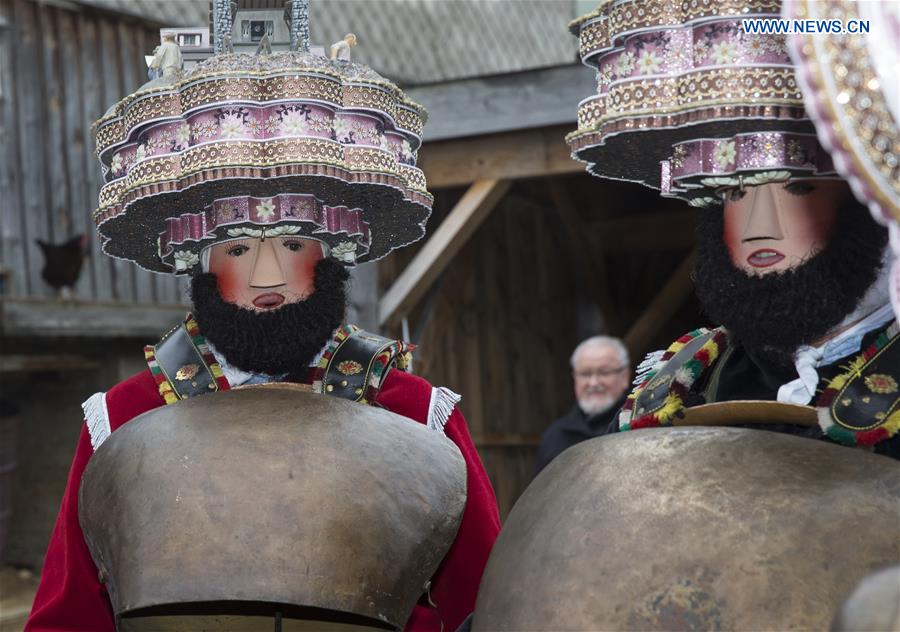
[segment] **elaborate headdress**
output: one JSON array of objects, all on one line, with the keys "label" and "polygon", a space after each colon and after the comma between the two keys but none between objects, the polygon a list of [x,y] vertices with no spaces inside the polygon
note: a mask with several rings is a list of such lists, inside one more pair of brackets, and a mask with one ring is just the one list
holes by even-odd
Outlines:
[{"label": "elaborate headdress", "polygon": [[244,235],[296,235],[318,239],[327,245],[331,256],[349,265],[375,260],[422,237],[433,199],[427,191],[424,175],[415,165],[426,113],[393,84],[362,64],[338,61],[300,50],[261,55],[225,53],[207,59],[178,79],[157,78],[117,104],[93,126],[105,180],[94,217],[106,253],[158,272],[191,273],[198,264],[202,249],[215,242]]},{"label": "elaborate headdress", "polygon": [[711,192],[723,185],[756,184],[793,177],[836,177],[828,152],[819,146],[797,85],[783,35],[745,32],[743,21],[749,18],[779,18],[780,0],[606,0],[595,11],[572,22],[570,28],[579,38],[582,61],[597,71],[598,93],[580,102],[578,114],[578,129],[567,136],[574,157],[586,163],[590,173],[606,178],[635,181],[660,190],[663,195],[684,199],[697,206],[717,201]]},{"label": "elaborate headdress", "polygon": [[785,19],[820,20],[840,20],[844,25],[866,21],[866,32],[831,34],[793,34],[788,37],[789,51],[796,65],[798,78],[809,114],[815,123],[822,143],[832,154],[836,168],[850,183],[859,198],[868,202],[876,218],[900,221],[900,73],[897,68],[900,57],[900,2],[853,2],[846,0],[832,0],[828,3],[805,0],[786,0],[783,9]]}]

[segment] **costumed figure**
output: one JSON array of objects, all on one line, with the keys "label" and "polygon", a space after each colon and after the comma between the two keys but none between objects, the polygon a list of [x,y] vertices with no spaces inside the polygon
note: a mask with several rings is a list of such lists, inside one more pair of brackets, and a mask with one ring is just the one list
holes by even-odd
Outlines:
[{"label": "costumed figure", "polygon": [[[836,169],[850,184],[857,198],[868,205],[874,218],[888,227],[895,260],[891,271],[890,294],[895,313],[900,318],[900,266],[896,257],[900,252],[900,71],[896,62],[900,57],[900,2],[858,2],[854,0],[836,0],[826,3],[803,0],[787,0],[782,7],[782,18],[792,20],[840,20],[844,25],[865,23],[865,32],[792,34],[787,37],[788,48],[795,65],[806,108],[815,124],[820,142],[831,154]],[[900,566],[892,566],[863,579],[847,600],[832,625],[835,631],[900,629]],[[893,604],[895,608],[885,608],[881,604]]]},{"label": "costumed figure", "polygon": [[[561,629],[825,629],[848,591],[869,572],[900,559],[897,529],[900,477],[900,458],[900,338],[889,300],[890,251],[886,232],[856,200],[818,141],[805,109],[783,35],[745,33],[743,19],[780,17],[780,2],[773,0],[627,1],[603,2],[596,11],[572,23],[585,64],[597,71],[598,93],[579,104],[578,129],[567,137],[574,155],[599,177],[639,182],[700,208],[695,288],[706,316],[720,327],[693,330],[639,365],[634,389],[605,437],[577,445],[548,466],[513,508],[485,571],[474,619],[476,631],[552,626]],[[529,599],[524,603],[504,588],[514,572]],[[579,595],[583,586],[598,586],[597,594]],[[849,516],[864,504],[867,517]],[[579,594],[577,603],[562,596]]]},{"label": "costumed figure", "polygon": [[[388,81],[359,63],[336,64],[300,49],[266,55],[220,54],[201,62],[178,81],[145,87],[116,104],[93,128],[106,180],[94,216],[105,253],[156,272],[190,276],[193,312],[145,352],[148,369],[85,401],[85,420],[27,630],[271,629],[364,629],[453,630],[473,609],[478,582],[500,525],[494,494],[457,405],[460,396],[404,371],[411,344],[374,335],[344,322],[348,267],[375,260],[422,237],[433,199],[415,162],[426,112]],[[226,50],[229,23],[218,31],[216,50]]]}]

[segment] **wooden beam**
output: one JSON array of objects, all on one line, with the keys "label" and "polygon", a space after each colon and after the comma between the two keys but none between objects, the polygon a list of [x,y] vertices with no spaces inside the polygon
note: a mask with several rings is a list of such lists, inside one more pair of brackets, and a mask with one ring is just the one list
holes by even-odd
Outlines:
[{"label": "wooden beam", "polygon": [[147,339],[153,341],[179,322],[190,309],[188,305],[165,305],[124,302],[97,302],[65,301],[57,299],[21,299],[5,298],[0,301],[0,332],[1,336],[20,337],[30,336],[41,337],[135,338]]},{"label": "wooden beam", "polygon": [[664,286],[657,294],[638,319],[634,322],[624,338],[624,342],[632,357],[637,361],[647,352],[648,342],[672,316],[693,290],[693,282],[691,278],[691,274],[696,256],[696,251],[692,251],[682,262]]},{"label": "wooden beam", "polygon": [[419,301],[509,189],[510,180],[479,180],[472,185],[379,302],[379,324],[383,326],[410,311]]},{"label": "wooden beam", "polygon": [[580,268],[591,298],[601,312],[607,332],[618,334],[619,330],[618,318],[609,296],[608,279],[604,251],[592,244],[588,237],[588,231],[579,217],[579,213],[563,185],[557,180],[551,180],[548,185],[551,200],[559,213],[568,234],[576,264]]},{"label": "wooden beam", "polygon": [[579,62],[560,66],[440,82],[428,85],[409,87],[405,92],[411,99],[425,106],[429,113],[429,120],[424,132],[425,138],[431,141],[563,124],[574,130],[577,125],[577,103],[587,96],[596,92],[595,80],[591,72]]},{"label": "wooden beam", "polygon": [[73,354],[42,354],[38,355],[24,354],[16,354],[12,355],[0,355],[0,373],[24,373],[44,371],[83,370],[98,369],[101,363],[95,359]]},{"label": "wooden beam", "polygon": [[564,125],[522,131],[494,134],[465,139],[440,141],[433,143],[426,142],[419,152],[417,164],[424,172],[430,189],[436,189],[466,185],[481,179],[516,179],[584,172],[584,165],[571,158],[569,149],[564,140],[565,134],[573,129],[573,125]]}]

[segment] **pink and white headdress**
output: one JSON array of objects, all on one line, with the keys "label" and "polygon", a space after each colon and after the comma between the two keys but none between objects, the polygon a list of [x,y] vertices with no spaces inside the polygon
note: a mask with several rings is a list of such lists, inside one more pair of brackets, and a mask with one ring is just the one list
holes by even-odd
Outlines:
[{"label": "pink and white headdress", "polygon": [[578,128],[566,137],[575,158],[586,163],[589,172],[600,177],[639,182],[695,205],[706,205],[719,199],[712,193],[719,187],[784,180],[793,177],[836,177],[829,154],[818,146],[812,124],[807,116],[783,35],[744,32],[743,20],[750,18],[779,18],[780,0],[607,0],[593,12],[570,23],[570,30],[579,37],[582,62],[597,71],[598,92],[579,104]]},{"label": "pink and white headdress", "polygon": [[94,217],[106,253],[152,271],[185,274],[199,270],[200,253],[207,245],[253,230],[315,238],[329,245],[330,255],[348,265],[375,260],[422,237],[433,199],[415,162],[426,113],[396,86],[362,64],[332,61],[308,52],[290,51],[266,55],[222,54],[204,60],[182,78],[156,80],[120,102],[93,126],[105,180]]}]

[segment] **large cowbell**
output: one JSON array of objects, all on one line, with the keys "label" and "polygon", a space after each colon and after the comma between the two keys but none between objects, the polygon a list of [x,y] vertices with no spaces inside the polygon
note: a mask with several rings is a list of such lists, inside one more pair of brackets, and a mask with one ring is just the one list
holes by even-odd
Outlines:
[{"label": "large cowbell", "polygon": [[685,427],[636,430],[590,440],[565,451],[542,472],[514,506],[494,547],[479,589],[473,627],[475,631],[532,630],[825,630],[854,584],[873,571],[900,561],[900,462],[864,451],[769,431],[722,427]]},{"label": "large cowbell", "polygon": [[85,472],[80,492],[80,520],[90,550],[108,590],[120,630],[270,629],[274,616],[285,629],[402,629],[423,589],[454,540],[465,505],[465,463],[457,447],[442,434],[413,421],[378,408],[286,387],[260,386],[205,395],[149,411],[114,432],[95,452]]}]

